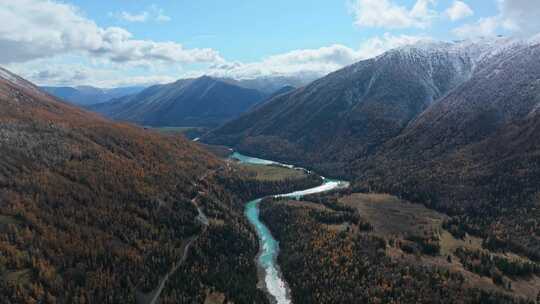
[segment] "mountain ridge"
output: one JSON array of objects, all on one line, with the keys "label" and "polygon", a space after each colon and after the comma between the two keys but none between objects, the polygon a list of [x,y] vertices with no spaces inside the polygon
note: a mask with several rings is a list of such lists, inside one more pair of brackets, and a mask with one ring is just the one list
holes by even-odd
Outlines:
[{"label": "mountain ridge", "polygon": [[137,94],[114,100],[108,103],[100,104],[89,107],[90,109],[117,120],[123,120],[137,123],[141,125],[158,126],[201,127],[216,126],[228,120],[237,116],[264,99],[265,94],[255,90],[239,87],[208,76],[204,76],[194,79],[182,79],[170,84],[153,86]]},{"label": "mountain ridge", "polygon": [[[202,139],[217,143],[233,145],[244,151],[274,157],[286,154],[295,154],[304,156],[324,142],[325,157],[340,162],[349,158],[368,153],[388,139],[398,134],[412,120],[436,100],[458,85],[469,79],[477,65],[479,55],[472,55],[466,48],[458,47],[450,51],[436,47],[425,49],[408,47],[390,51],[375,58],[362,61],[335,72],[291,93],[280,96],[269,101],[250,112],[214,131]],[[262,146],[268,140],[275,142],[274,147],[281,147],[279,152],[274,153],[255,148],[260,140]],[[335,155],[338,150],[344,155],[340,161]],[[317,162],[316,157],[309,162]],[[292,158],[287,161],[299,161]]]},{"label": "mountain ridge", "polygon": [[140,86],[133,86],[113,88],[107,89],[90,86],[74,86],[76,87],[62,86],[57,87],[53,86],[42,86],[41,89],[58,98],[70,103],[81,106],[86,106],[106,102],[111,100],[117,98],[138,93],[146,87]]}]

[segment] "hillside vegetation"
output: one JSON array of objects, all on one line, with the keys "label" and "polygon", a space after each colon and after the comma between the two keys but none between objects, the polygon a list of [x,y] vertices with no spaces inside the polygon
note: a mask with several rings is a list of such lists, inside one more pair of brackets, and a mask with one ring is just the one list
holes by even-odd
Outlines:
[{"label": "hillside vegetation", "polygon": [[[184,242],[192,237],[199,236],[189,252],[187,260],[166,285],[161,298],[162,303],[186,303],[203,302],[209,291],[220,291],[236,303],[266,303],[267,299],[256,287],[256,269],[254,261],[258,248],[254,233],[243,215],[242,201],[223,188],[218,181],[228,174],[221,162],[194,144],[180,137],[167,136],[128,125],[115,123],[57,101],[22,79],[10,74],[9,79],[0,79],[0,251],[0,303],[134,303],[136,291],[150,291],[156,288],[160,279],[184,256]],[[203,229],[197,219],[197,205],[213,219],[207,229]]]}]

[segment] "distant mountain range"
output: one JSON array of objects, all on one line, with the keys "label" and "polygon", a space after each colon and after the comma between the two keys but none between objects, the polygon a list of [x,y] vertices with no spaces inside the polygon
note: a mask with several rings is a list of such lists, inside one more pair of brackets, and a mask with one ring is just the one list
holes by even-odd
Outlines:
[{"label": "distant mountain range", "polygon": [[106,89],[89,86],[63,87],[43,86],[41,89],[58,98],[70,103],[83,106],[86,106],[94,104],[101,103],[117,98],[138,93],[146,87],[140,86],[125,87]]},{"label": "distant mountain range", "polygon": [[[144,90],[140,93],[120,98],[105,103],[92,105],[89,109],[103,114],[115,120],[128,121],[147,126],[216,127],[227,121],[235,118],[267,98],[270,94],[254,89],[247,88],[236,81],[226,80],[204,76],[196,79],[183,79],[171,84],[153,86]],[[285,90],[289,87],[280,87],[279,89]]]}]

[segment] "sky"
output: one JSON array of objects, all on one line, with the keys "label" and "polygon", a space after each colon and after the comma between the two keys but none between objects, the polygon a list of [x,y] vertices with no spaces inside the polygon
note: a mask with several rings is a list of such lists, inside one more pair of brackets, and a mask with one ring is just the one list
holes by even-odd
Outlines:
[{"label": "sky", "polygon": [[476,39],[500,35],[526,37],[540,32],[540,0],[270,0],[30,0],[0,0],[0,18],[3,22],[0,33],[0,65],[40,85],[92,85],[102,87],[112,87],[172,82],[180,78],[208,75],[241,79],[271,76],[321,76],[358,61],[376,56],[389,49],[422,41]]}]

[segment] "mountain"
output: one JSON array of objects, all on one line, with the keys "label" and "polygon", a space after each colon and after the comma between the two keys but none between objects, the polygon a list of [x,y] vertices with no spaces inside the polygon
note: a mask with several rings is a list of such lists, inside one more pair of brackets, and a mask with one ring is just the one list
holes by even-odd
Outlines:
[{"label": "mountain", "polygon": [[[540,55],[540,44],[530,46],[522,45],[505,51],[491,58],[479,68],[469,80],[447,94],[413,120],[399,135],[385,143],[373,156],[385,164],[400,163],[393,171],[402,169],[407,170],[405,165],[413,166],[418,170],[431,170],[431,165],[455,162],[458,157],[473,157],[479,164],[499,160],[498,166],[510,158],[515,161],[533,150],[534,145],[539,142],[530,131],[539,119],[538,110],[540,106],[540,64],[536,58]],[[482,151],[484,159],[473,156],[473,151]],[[507,134],[515,134],[520,131],[522,135],[514,139]],[[467,196],[479,194],[478,188]],[[489,151],[487,142],[496,150]],[[425,168],[419,169],[417,164],[422,164]],[[477,175],[470,171],[466,176]],[[361,174],[368,174],[365,167]],[[529,147],[529,149],[519,149],[519,144],[524,148]],[[366,163],[363,159],[356,163]],[[517,173],[514,178],[519,179]],[[457,198],[453,198],[454,204]]]},{"label": "mountain", "polygon": [[[231,183],[230,172],[223,163],[195,144],[180,137],[170,137],[129,125],[111,122],[98,115],[59,101],[25,80],[0,68],[0,253],[0,303],[135,303],[151,297],[163,279],[164,288],[159,297],[161,303],[194,303],[206,298],[209,290],[216,290],[235,303],[266,303],[266,296],[256,287],[257,271],[255,260],[258,250],[255,233],[243,215],[242,200],[221,185],[222,179]],[[207,212],[210,220],[208,224],[198,218],[199,212]]]},{"label": "mountain", "polygon": [[319,77],[314,76],[306,75],[302,77],[284,76],[273,76],[261,77],[249,79],[242,79],[238,80],[230,78],[220,78],[220,80],[236,85],[246,88],[253,89],[263,92],[266,94],[271,94],[278,91],[284,87],[293,87],[297,88],[302,87],[308,84]]},{"label": "mountain", "polygon": [[65,87],[49,87],[45,86],[40,88],[43,90],[54,96],[63,100],[77,105],[86,106],[94,104],[101,103],[117,98],[138,93],[145,88],[141,86],[124,87],[108,89],[97,88],[89,86]]},{"label": "mountain", "polygon": [[94,105],[89,108],[116,120],[128,121],[149,126],[211,127],[219,125],[229,120],[237,117],[264,99],[266,95],[254,89],[248,89],[213,78],[205,76],[195,79],[184,79],[170,84],[154,86],[144,90],[138,94],[117,99],[107,103]]},{"label": "mountain", "polygon": [[375,153],[366,158],[353,161],[350,166],[357,178],[359,188],[397,193],[401,195],[456,215],[455,221],[463,231],[480,233],[489,240],[486,245],[513,251],[540,261],[540,248],[539,227],[536,221],[540,215],[538,207],[540,191],[540,141],[537,133],[540,129],[540,63],[537,59],[540,54],[540,44],[528,45],[516,45],[491,58],[467,81],[448,94],[420,115],[396,137],[388,141]]},{"label": "mountain", "polygon": [[387,140],[397,135],[417,116],[450,91],[469,79],[485,51],[481,45],[467,45],[442,43],[433,45],[406,47],[390,51],[378,57],[360,62],[329,75],[295,91],[277,97],[238,119],[230,122],[208,135],[205,139],[210,142],[231,145],[247,152],[308,165],[317,164],[317,169],[335,173],[338,168],[342,168],[351,160],[370,153]]}]

